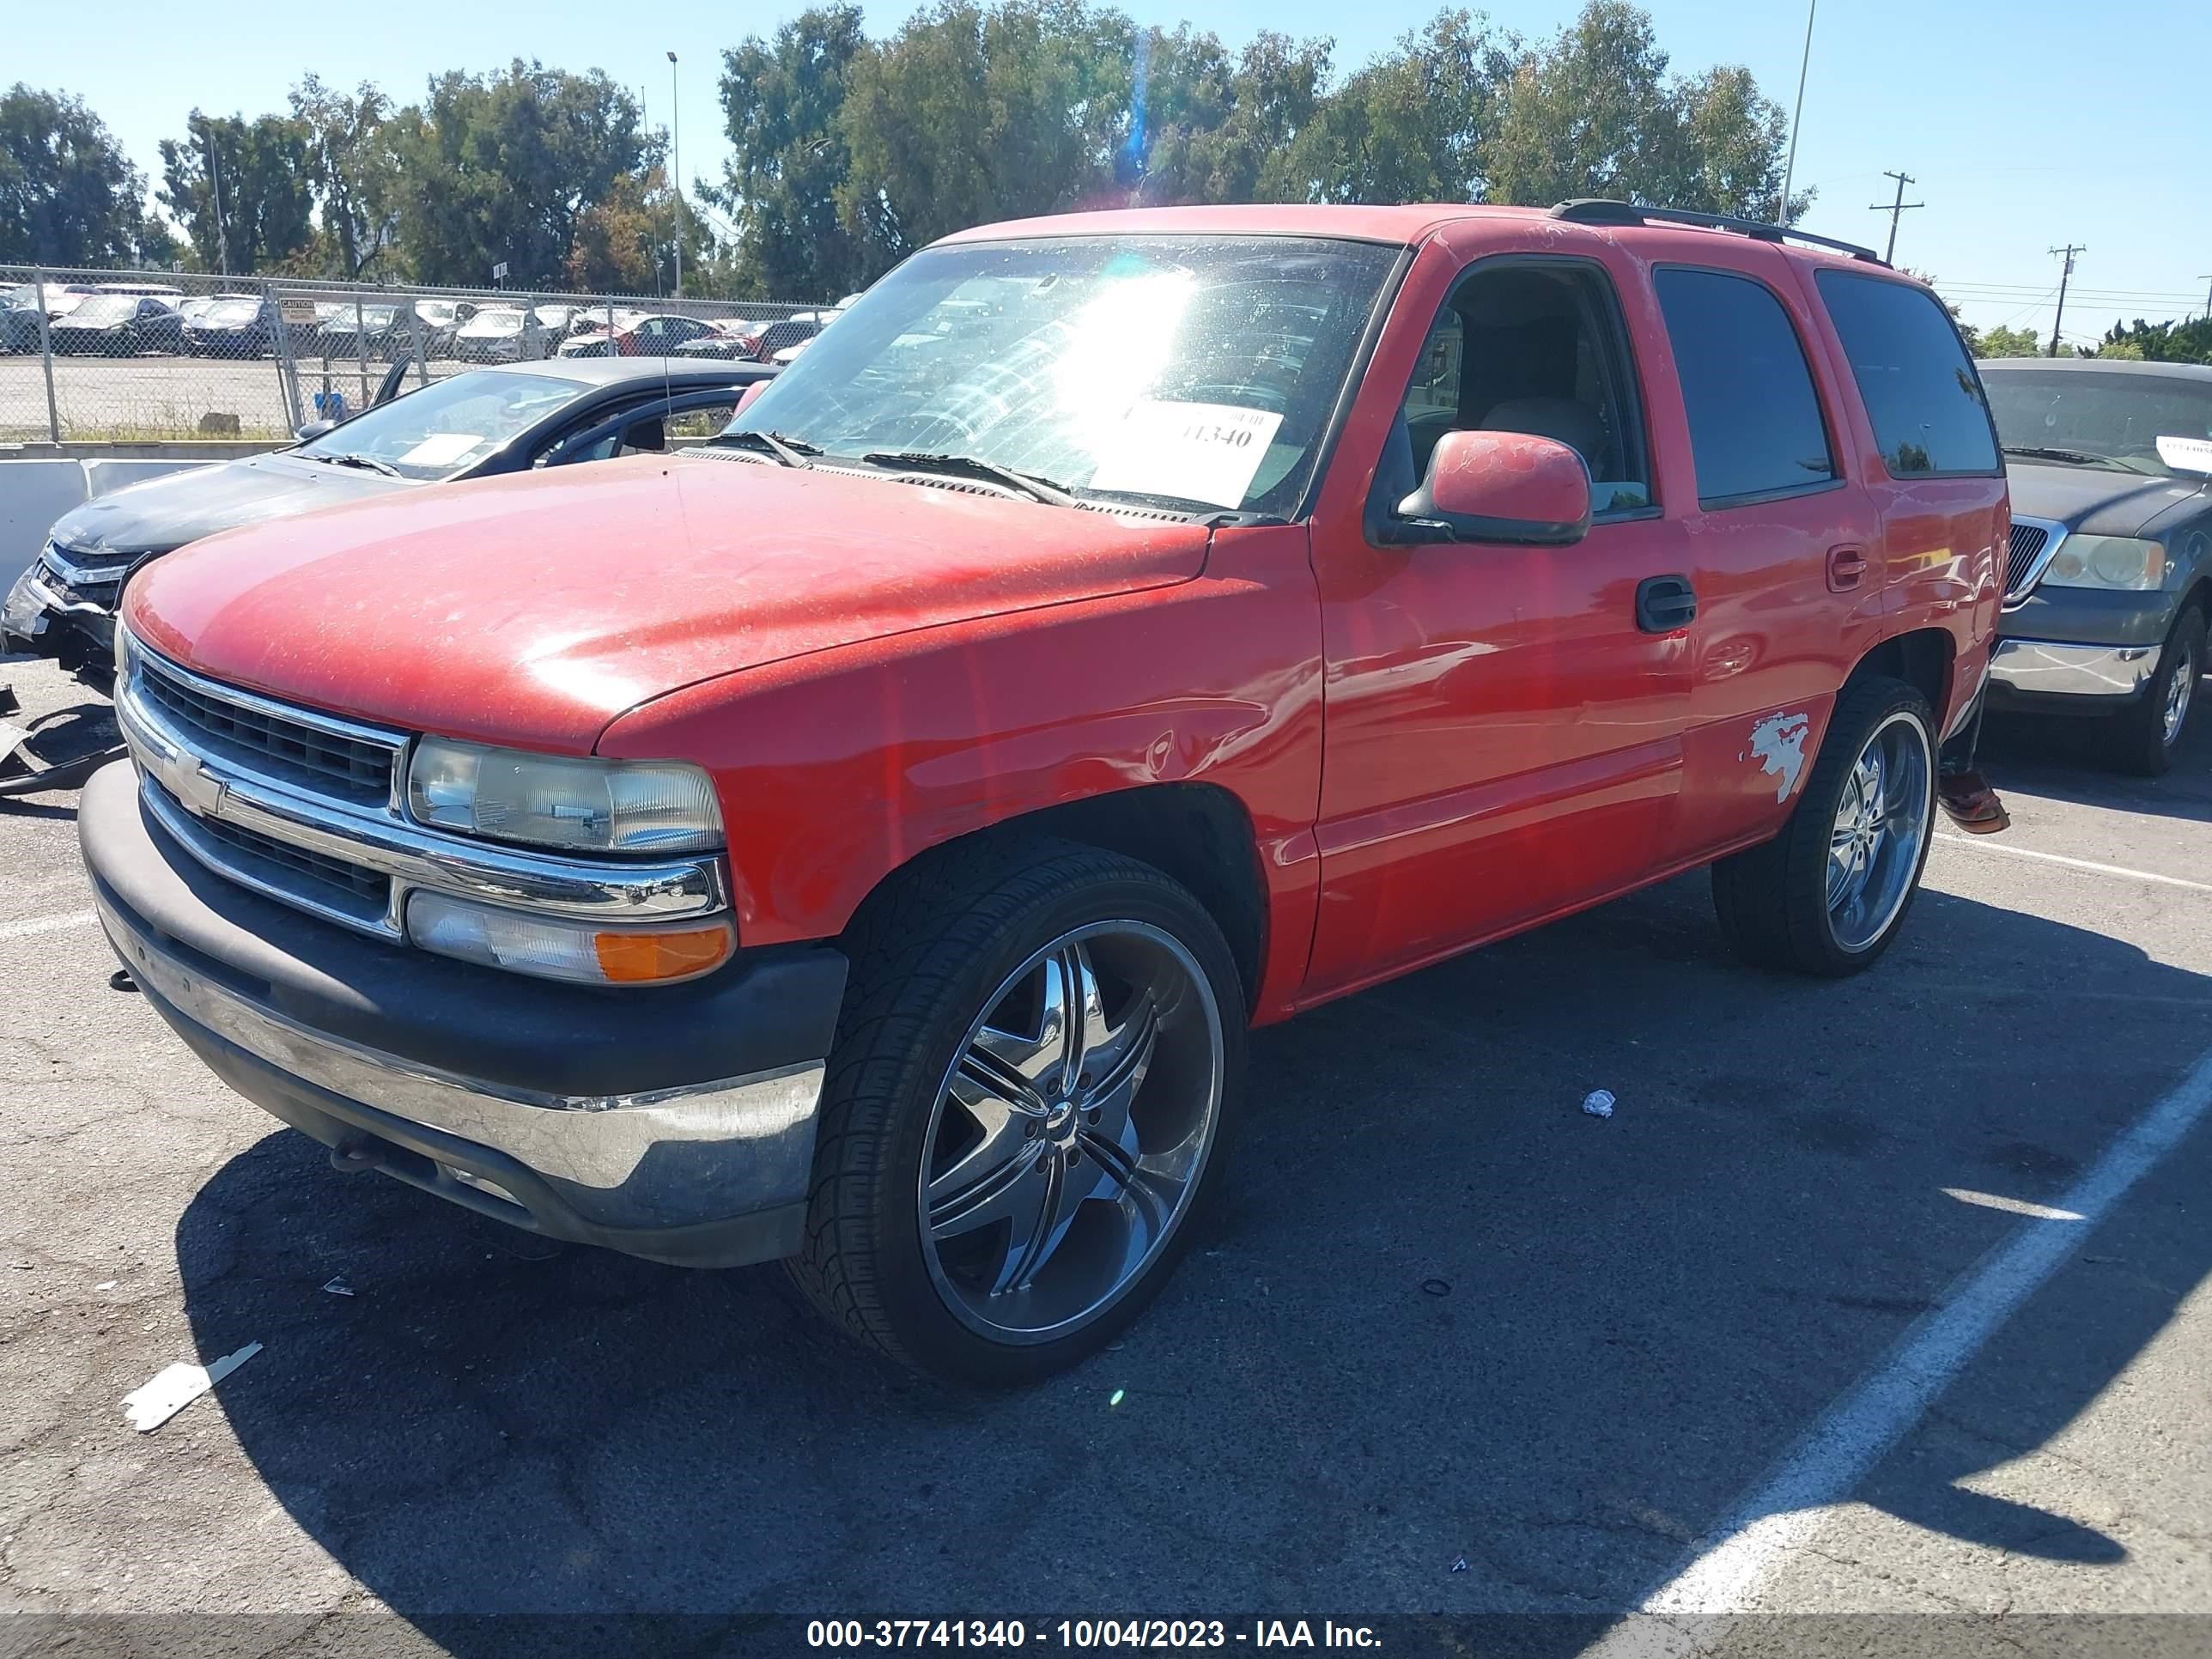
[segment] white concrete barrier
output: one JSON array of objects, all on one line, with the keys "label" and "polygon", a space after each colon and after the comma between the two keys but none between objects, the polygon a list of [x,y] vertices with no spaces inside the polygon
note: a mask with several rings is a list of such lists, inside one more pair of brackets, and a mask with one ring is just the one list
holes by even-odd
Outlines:
[{"label": "white concrete barrier", "polygon": [[155,476],[212,463],[185,459],[0,459],[0,596],[34,557],[54,522],[64,514],[92,497]]}]

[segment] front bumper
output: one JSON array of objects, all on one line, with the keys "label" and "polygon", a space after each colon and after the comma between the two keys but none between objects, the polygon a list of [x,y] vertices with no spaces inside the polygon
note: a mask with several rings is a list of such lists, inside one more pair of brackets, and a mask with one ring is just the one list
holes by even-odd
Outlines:
[{"label": "front bumper", "polygon": [[1998,641],[1991,657],[1990,706],[1998,709],[2027,709],[2069,702],[2110,708],[2135,700],[2156,672],[2163,647],[2160,644],[2108,645],[2005,638]]},{"label": "front bumper", "polygon": [[363,938],[261,897],[215,875],[176,846],[143,807],[134,769],[118,763],[87,783],[78,810],[82,848],[104,928],[149,1000],[227,1085],[328,1146],[342,1169],[374,1169],[489,1216],[547,1236],[690,1266],[736,1266],[792,1254],[800,1247],[822,1081],[848,968],[842,954],[823,946],[750,953],[714,975],[680,986],[627,991],[562,986],[442,959]]},{"label": "front bumper", "polygon": [[112,673],[115,617],[107,606],[79,599],[58,584],[35,562],[17,578],[0,607],[0,640],[6,648],[26,650],[55,659],[74,671]]}]

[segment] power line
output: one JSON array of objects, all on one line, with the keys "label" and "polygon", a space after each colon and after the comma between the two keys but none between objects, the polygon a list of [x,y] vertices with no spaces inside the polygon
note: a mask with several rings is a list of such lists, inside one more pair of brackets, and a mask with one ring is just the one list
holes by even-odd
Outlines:
[{"label": "power line", "polygon": [[1900,172],[1885,172],[1882,176],[1897,180],[1896,198],[1891,204],[1871,204],[1869,210],[1888,212],[1892,217],[1885,263],[1893,264],[1895,243],[1901,211],[1924,207],[1924,202],[1905,204],[1902,199],[1906,185],[1917,181],[1912,176]]},{"label": "power line", "polygon": [[2069,244],[2062,249],[2055,247],[2048,251],[2054,257],[2063,256],[2063,261],[2051,343],[2045,356],[2056,358],[2062,334],[2062,326],[2067,286],[2074,268],[2075,256],[2079,252],[2087,251],[2084,246]]}]

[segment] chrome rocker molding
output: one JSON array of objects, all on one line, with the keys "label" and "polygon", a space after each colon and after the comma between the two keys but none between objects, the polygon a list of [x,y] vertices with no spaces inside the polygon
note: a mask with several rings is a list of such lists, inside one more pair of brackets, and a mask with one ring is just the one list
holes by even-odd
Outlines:
[{"label": "chrome rocker molding", "polygon": [[2160,645],[2116,647],[2013,639],[1999,641],[1992,655],[1990,678],[2021,693],[2122,700],[2136,696],[2157,671],[2162,652]]},{"label": "chrome rocker molding", "polygon": [[[126,666],[116,686],[115,708],[119,727],[142,777],[142,798],[165,830],[193,857],[229,880],[339,925],[387,940],[404,940],[404,905],[413,890],[428,889],[495,904],[609,921],[656,921],[714,914],[728,908],[726,871],[719,856],[630,863],[537,854],[424,830],[403,818],[392,802],[374,807],[313,792],[237,760],[197,756],[182,733],[138,691],[136,668]],[[261,873],[200,822],[227,825],[388,878],[389,901],[375,914],[328,902]],[[256,696],[192,675],[164,659],[161,671],[222,701],[393,750],[393,793],[404,787],[404,741],[401,735]],[[124,659],[146,653],[147,647],[132,639]]]},{"label": "chrome rocker molding", "polygon": [[[100,918],[119,955],[161,1009],[287,1076],[336,1096],[504,1155],[560,1188],[563,1202],[592,1226],[618,1230],[666,1230],[710,1224],[802,1202],[807,1190],[825,1062],[819,1060],[672,1090],[616,1097],[552,1095],[513,1090],[394,1057],[311,1030],[200,975],[132,927],[95,886]],[[522,1203],[487,1177],[447,1165],[445,1175],[522,1214]]]}]

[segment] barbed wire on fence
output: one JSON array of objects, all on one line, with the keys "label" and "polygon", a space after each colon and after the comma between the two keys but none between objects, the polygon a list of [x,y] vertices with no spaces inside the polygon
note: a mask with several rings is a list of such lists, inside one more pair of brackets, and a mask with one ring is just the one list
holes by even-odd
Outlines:
[{"label": "barbed wire on fence", "polygon": [[306,422],[341,417],[373,402],[394,376],[417,383],[487,364],[611,355],[771,358],[810,337],[831,312],[826,302],[740,301],[507,289],[370,286],[305,278],[0,265],[0,442],[287,439]]}]

